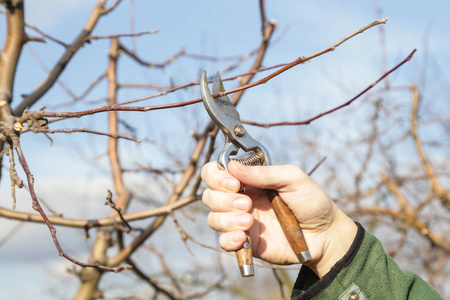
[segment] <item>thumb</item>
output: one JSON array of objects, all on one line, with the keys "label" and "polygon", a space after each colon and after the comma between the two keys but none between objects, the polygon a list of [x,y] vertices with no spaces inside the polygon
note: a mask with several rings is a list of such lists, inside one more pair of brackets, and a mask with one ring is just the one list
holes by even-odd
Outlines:
[{"label": "thumb", "polygon": [[298,221],[304,225],[310,223],[310,229],[331,222],[333,213],[336,212],[337,207],[333,203],[327,194],[322,190],[320,186],[298,167],[293,165],[252,166],[245,166],[237,162],[231,161],[228,167],[229,173],[237,179],[244,185],[255,188],[276,190],[294,214]]},{"label": "thumb", "polygon": [[240,181],[243,185],[264,189],[273,189],[284,192],[297,188],[301,185],[310,180],[309,176],[296,166],[290,165],[255,166],[246,166],[235,161],[230,161],[228,168],[229,173]]}]

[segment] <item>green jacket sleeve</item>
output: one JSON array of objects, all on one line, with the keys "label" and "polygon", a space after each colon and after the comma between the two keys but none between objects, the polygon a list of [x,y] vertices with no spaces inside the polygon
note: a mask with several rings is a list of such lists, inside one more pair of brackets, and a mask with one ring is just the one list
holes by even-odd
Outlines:
[{"label": "green jacket sleeve", "polygon": [[302,266],[291,296],[293,300],[314,299],[362,300],[369,299],[394,299],[398,300],[405,299],[441,299],[443,298],[422,279],[414,273],[400,270],[396,263],[385,252],[379,240],[357,223],[358,231],[354,241],[347,253],[326,275],[319,279],[315,273],[306,266]]}]

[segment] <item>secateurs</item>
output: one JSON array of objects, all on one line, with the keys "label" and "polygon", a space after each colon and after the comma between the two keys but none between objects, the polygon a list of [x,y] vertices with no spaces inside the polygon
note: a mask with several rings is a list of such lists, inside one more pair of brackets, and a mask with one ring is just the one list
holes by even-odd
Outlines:
[{"label": "secateurs", "polygon": [[[260,143],[251,137],[241,122],[239,113],[231,102],[227,95],[224,95],[214,98],[213,95],[225,92],[219,73],[217,73],[214,79],[211,93],[208,87],[206,73],[204,70],[201,76],[200,85],[201,93],[204,105],[209,115],[213,121],[222,131],[225,137],[226,142],[219,155],[217,161],[220,167],[226,170],[231,156],[236,155],[241,148],[248,155],[245,159],[235,159],[246,165],[271,165],[270,156],[266,148]],[[268,195],[273,209],[288,241],[298,258],[301,264],[308,262],[311,258],[300,226],[296,218],[275,190],[267,190]],[[241,249],[236,251],[236,255],[242,276],[245,277],[254,276],[254,270],[250,236],[247,231],[247,240]]]}]

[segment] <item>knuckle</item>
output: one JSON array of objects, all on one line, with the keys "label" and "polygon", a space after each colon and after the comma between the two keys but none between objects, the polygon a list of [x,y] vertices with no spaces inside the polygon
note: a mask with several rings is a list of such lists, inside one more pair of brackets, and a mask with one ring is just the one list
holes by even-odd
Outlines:
[{"label": "knuckle", "polygon": [[223,233],[219,238],[219,244],[222,249],[226,251],[228,251],[232,250],[229,244],[229,240],[230,240],[228,236],[230,235],[226,233]]},{"label": "knuckle", "polygon": [[299,180],[304,180],[307,176],[305,172],[304,172],[298,167],[294,165],[290,164],[291,165],[286,165],[286,168],[290,175],[291,173],[292,177],[293,178]]},{"label": "knuckle", "polygon": [[219,243],[220,247],[226,251],[235,251],[239,249],[245,241],[246,239],[244,232],[240,231],[231,231],[233,232],[229,232],[222,234],[219,238]]},{"label": "knuckle", "polygon": [[208,189],[205,189],[202,195],[202,200],[203,204],[209,208],[210,208],[211,191],[208,187]]},{"label": "knuckle", "polygon": [[208,176],[209,171],[211,168],[211,166],[213,162],[209,162],[205,164],[204,164],[201,170],[201,176],[204,181]]},{"label": "knuckle", "polygon": [[207,221],[208,225],[213,229],[215,230],[215,227],[214,214],[215,213],[211,212],[208,214]]},{"label": "knuckle", "polygon": [[209,186],[210,177],[209,174],[209,165],[211,163],[207,163],[209,164],[205,164],[202,168],[201,171],[201,177],[204,182],[205,180],[205,183]]}]

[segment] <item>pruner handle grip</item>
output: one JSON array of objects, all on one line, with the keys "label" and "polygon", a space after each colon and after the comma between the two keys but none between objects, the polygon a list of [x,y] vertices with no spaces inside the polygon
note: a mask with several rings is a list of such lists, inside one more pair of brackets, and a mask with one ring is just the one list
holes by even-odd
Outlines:
[{"label": "pruner handle grip", "polygon": [[[271,189],[266,190],[272,207],[286,237],[291,247],[301,263],[303,264],[311,260],[311,257],[301,228],[297,219],[276,191]],[[246,233],[247,239],[242,248],[236,251],[236,256],[242,277],[249,277],[254,276],[254,270],[251,240],[248,230]]]},{"label": "pruner handle grip", "polygon": [[271,205],[275,213],[285,235],[294,252],[297,256],[301,264],[303,264],[311,260],[310,253],[304,237],[302,229],[300,226],[298,221],[292,212],[285,203],[279,195],[277,191],[269,189],[267,191]]},{"label": "pruner handle grip", "polygon": [[238,250],[235,252],[239,267],[241,274],[242,277],[250,277],[254,276],[254,268],[253,261],[252,248],[250,236],[249,231],[245,231],[245,232],[247,239],[242,248]]}]

